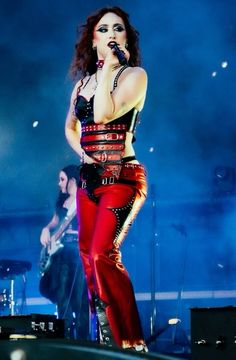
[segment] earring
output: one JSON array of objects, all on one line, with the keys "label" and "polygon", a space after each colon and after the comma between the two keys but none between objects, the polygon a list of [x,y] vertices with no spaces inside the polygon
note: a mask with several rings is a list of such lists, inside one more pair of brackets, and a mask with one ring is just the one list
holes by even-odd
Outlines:
[{"label": "earring", "polygon": [[125,46],[126,49],[128,49],[128,43],[126,43]]},{"label": "earring", "polygon": [[93,45],[92,48],[95,52],[97,49],[96,45]]}]

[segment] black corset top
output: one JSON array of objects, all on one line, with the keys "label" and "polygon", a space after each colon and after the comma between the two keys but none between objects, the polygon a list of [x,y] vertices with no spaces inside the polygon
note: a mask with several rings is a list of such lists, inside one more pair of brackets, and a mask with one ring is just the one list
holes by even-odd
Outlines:
[{"label": "black corset top", "polygon": [[[84,97],[83,96],[78,94],[78,95],[75,102],[74,111],[75,115],[79,121],[80,121],[82,126],[93,125],[95,124],[94,120],[93,107],[94,99],[94,95],[88,100]],[[126,125],[128,130],[134,132],[137,120],[138,115],[138,111],[134,108],[122,116],[112,121],[113,124],[122,124]]]},{"label": "black corset top", "polygon": [[74,111],[75,115],[79,120],[83,126],[86,125],[94,124],[93,109],[94,95],[88,100],[84,97],[82,95],[78,95],[75,102]]}]

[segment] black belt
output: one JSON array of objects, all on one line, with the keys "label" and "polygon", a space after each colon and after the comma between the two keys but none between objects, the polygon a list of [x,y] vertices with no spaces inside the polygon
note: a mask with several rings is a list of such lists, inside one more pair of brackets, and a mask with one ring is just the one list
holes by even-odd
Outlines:
[{"label": "black belt", "polygon": [[[110,176],[112,177],[101,177],[97,183],[96,182],[96,187],[97,187],[101,185],[112,185],[116,183],[121,183],[123,184],[134,185],[132,186],[136,185],[136,181],[135,180],[131,180],[119,178],[117,179],[116,177]],[[80,180],[78,186],[82,189],[86,189],[89,185],[90,184],[88,181],[84,180],[81,181]]]}]

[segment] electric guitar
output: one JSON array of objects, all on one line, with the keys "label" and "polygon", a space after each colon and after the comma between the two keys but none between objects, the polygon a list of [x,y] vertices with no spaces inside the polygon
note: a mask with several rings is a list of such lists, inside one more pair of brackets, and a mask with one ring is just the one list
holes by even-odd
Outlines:
[{"label": "electric guitar", "polygon": [[76,210],[74,210],[70,215],[65,217],[59,228],[53,233],[50,239],[50,243],[47,246],[43,247],[40,253],[39,268],[40,274],[43,276],[45,272],[47,272],[49,269],[51,265],[53,256],[64,248],[63,240],[63,236],[65,231],[69,225],[76,214]]}]

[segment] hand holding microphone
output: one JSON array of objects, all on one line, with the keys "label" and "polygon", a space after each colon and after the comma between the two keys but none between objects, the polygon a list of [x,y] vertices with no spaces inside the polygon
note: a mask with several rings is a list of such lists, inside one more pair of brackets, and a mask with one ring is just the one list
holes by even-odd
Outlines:
[{"label": "hand holding microphone", "polygon": [[113,51],[114,49],[114,53],[117,57],[119,61],[120,65],[127,65],[128,63],[128,62],[123,51],[119,48],[117,43],[115,41],[111,41],[111,43],[110,41],[108,45]]}]

